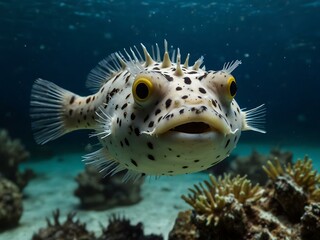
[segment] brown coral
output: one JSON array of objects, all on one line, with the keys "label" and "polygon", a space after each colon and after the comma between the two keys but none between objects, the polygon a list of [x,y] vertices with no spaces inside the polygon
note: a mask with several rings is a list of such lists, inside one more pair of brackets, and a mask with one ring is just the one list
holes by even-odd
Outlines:
[{"label": "brown coral", "polygon": [[61,223],[59,219],[60,215],[60,210],[53,211],[53,224],[47,217],[47,227],[39,230],[39,232],[33,235],[32,240],[45,240],[49,239],[54,240],[73,240],[77,239],[86,240],[95,240],[94,234],[86,230],[86,225],[78,220],[74,221],[75,213],[69,213],[64,223]]},{"label": "brown coral", "polygon": [[0,231],[4,230],[8,228],[13,227],[17,225],[22,214],[23,207],[22,206],[22,196],[19,189],[18,188],[14,183],[4,178],[0,178]]},{"label": "brown coral", "polygon": [[75,195],[80,198],[82,208],[88,209],[103,210],[111,208],[116,206],[120,206],[131,205],[137,203],[141,200],[140,192],[143,179],[140,179],[134,182],[124,183],[122,179],[123,175],[120,173],[111,177],[108,176],[103,178],[99,173],[95,167],[91,166],[87,166],[85,172],[80,173],[76,178],[76,180],[78,183],[78,187],[75,191]]},{"label": "brown coral", "polygon": [[143,226],[144,225],[140,222],[135,225],[131,225],[130,220],[126,219],[126,218],[114,215],[113,214],[109,220],[109,222],[108,227],[102,229],[102,235],[96,240],[129,240],[127,239],[134,240],[163,240],[163,237],[158,235],[150,234],[152,235],[144,235]]},{"label": "brown coral", "polygon": [[29,180],[33,177],[33,173],[31,170],[27,170],[24,172],[19,172],[19,164],[24,161],[29,157],[29,153],[22,144],[19,139],[12,140],[9,135],[7,131],[3,129],[0,129],[0,175],[12,181],[22,190],[27,184]]}]

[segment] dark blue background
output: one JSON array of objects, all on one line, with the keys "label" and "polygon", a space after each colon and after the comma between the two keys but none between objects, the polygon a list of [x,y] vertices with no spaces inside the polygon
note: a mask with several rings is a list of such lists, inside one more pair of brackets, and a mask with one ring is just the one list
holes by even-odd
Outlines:
[{"label": "dark blue background", "polygon": [[[142,43],[149,47],[157,41],[163,47],[163,39],[167,39],[170,45],[180,48],[183,56],[190,52],[192,62],[203,54],[207,69],[219,70],[226,61],[241,59],[243,64],[233,72],[237,80],[239,90],[237,96],[237,100],[240,106],[250,108],[265,103],[267,107],[267,135],[261,135],[256,133],[244,134],[242,141],[272,141],[274,145],[290,143],[310,143],[319,141],[320,81],[319,76],[320,62],[319,58],[320,36],[320,1],[268,1],[264,0],[248,1],[237,0],[212,2],[208,1],[135,1],[84,1],[80,0],[58,1],[44,1],[14,0],[0,2],[0,56],[1,78],[0,111],[0,128],[7,128],[14,137],[22,138],[30,148],[34,147],[28,113],[30,92],[33,81],[39,77],[52,81],[63,87],[84,95],[90,92],[84,87],[87,74],[102,58],[115,51]],[[67,137],[77,146],[82,147],[87,142],[84,134],[81,138]],[[66,144],[62,139],[50,144]]]}]

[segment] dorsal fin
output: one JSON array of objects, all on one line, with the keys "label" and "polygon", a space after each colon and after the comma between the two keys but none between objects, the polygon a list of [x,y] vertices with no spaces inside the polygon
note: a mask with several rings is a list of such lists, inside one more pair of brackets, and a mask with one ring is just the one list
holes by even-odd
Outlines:
[{"label": "dorsal fin", "polygon": [[183,76],[183,71],[182,71],[180,63],[181,61],[180,49],[178,47],[177,52],[177,59],[176,66],[177,64],[176,70],[174,74],[174,75],[179,76]]},{"label": "dorsal fin", "polygon": [[164,40],[165,53],[164,54],[163,61],[161,66],[162,68],[166,68],[171,66],[171,63],[170,58],[168,52],[167,42],[168,41]]}]

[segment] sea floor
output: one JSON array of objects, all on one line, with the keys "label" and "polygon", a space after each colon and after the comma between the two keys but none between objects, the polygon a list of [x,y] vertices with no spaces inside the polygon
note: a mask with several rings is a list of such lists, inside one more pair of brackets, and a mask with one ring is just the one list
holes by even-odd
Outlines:
[{"label": "sea floor", "polygon": [[[45,217],[52,219],[52,212],[59,207],[61,214],[61,220],[64,220],[67,213],[71,211],[77,211],[77,216],[82,222],[86,222],[88,229],[94,231],[98,236],[101,231],[100,224],[106,226],[108,222],[108,218],[114,213],[122,215],[131,220],[133,224],[141,221],[144,225],[145,234],[162,234],[166,240],[169,232],[171,230],[178,212],[189,208],[180,197],[183,194],[189,193],[187,189],[195,183],[207,178],[207,173],[201,173],[170,177],[163,177],[156,180],[152,179],[145,182],[142,187],[142,192],[143,200],[139,203],[135,205],[127,207],[119,207],[104,211],[86,211],[78,209],[79,199],[72,194],[78,185],[73,178],[80,172],[83,171],[83,164],[79,153],[59,155],[52,158],[41,161],[30,161],[30,163],[24,164],[23,167],[32,169],[37,173],[39,177],[31,181],[24,191],[25,197],[23,204],[24,206],[24,211],[18,227],[0,234],[0,240],[26,240],[31,239],[33,234],[46,225]],[[314,161],[315,169],[320,170],[320,149],[309,146],[308,147],[294,146],[282,146],[281,150],[288,150],[294,152],[294,159],[303,158],[307,153]],[[241,156],[248,156],[254,149],[261,153],[268,153],[273,146],[266,144],[239,144],[234,153]]]}]

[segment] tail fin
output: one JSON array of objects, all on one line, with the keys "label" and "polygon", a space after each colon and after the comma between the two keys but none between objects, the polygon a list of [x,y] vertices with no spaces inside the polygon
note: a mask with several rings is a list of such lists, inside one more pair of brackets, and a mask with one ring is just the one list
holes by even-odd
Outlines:
[{"label": "tail fin", "polygon": [[35,141],[39,144],[44,144],[49,141],[56,139],[68,132],[66,127],[64,123],[64,105],[68,98],[72,98],[74,94],[48,81],[41,79],[37,79],[32,87],[30,107],[31,105],[30,114],[32,121],[32,127],[34,131],[34,135]]}]

